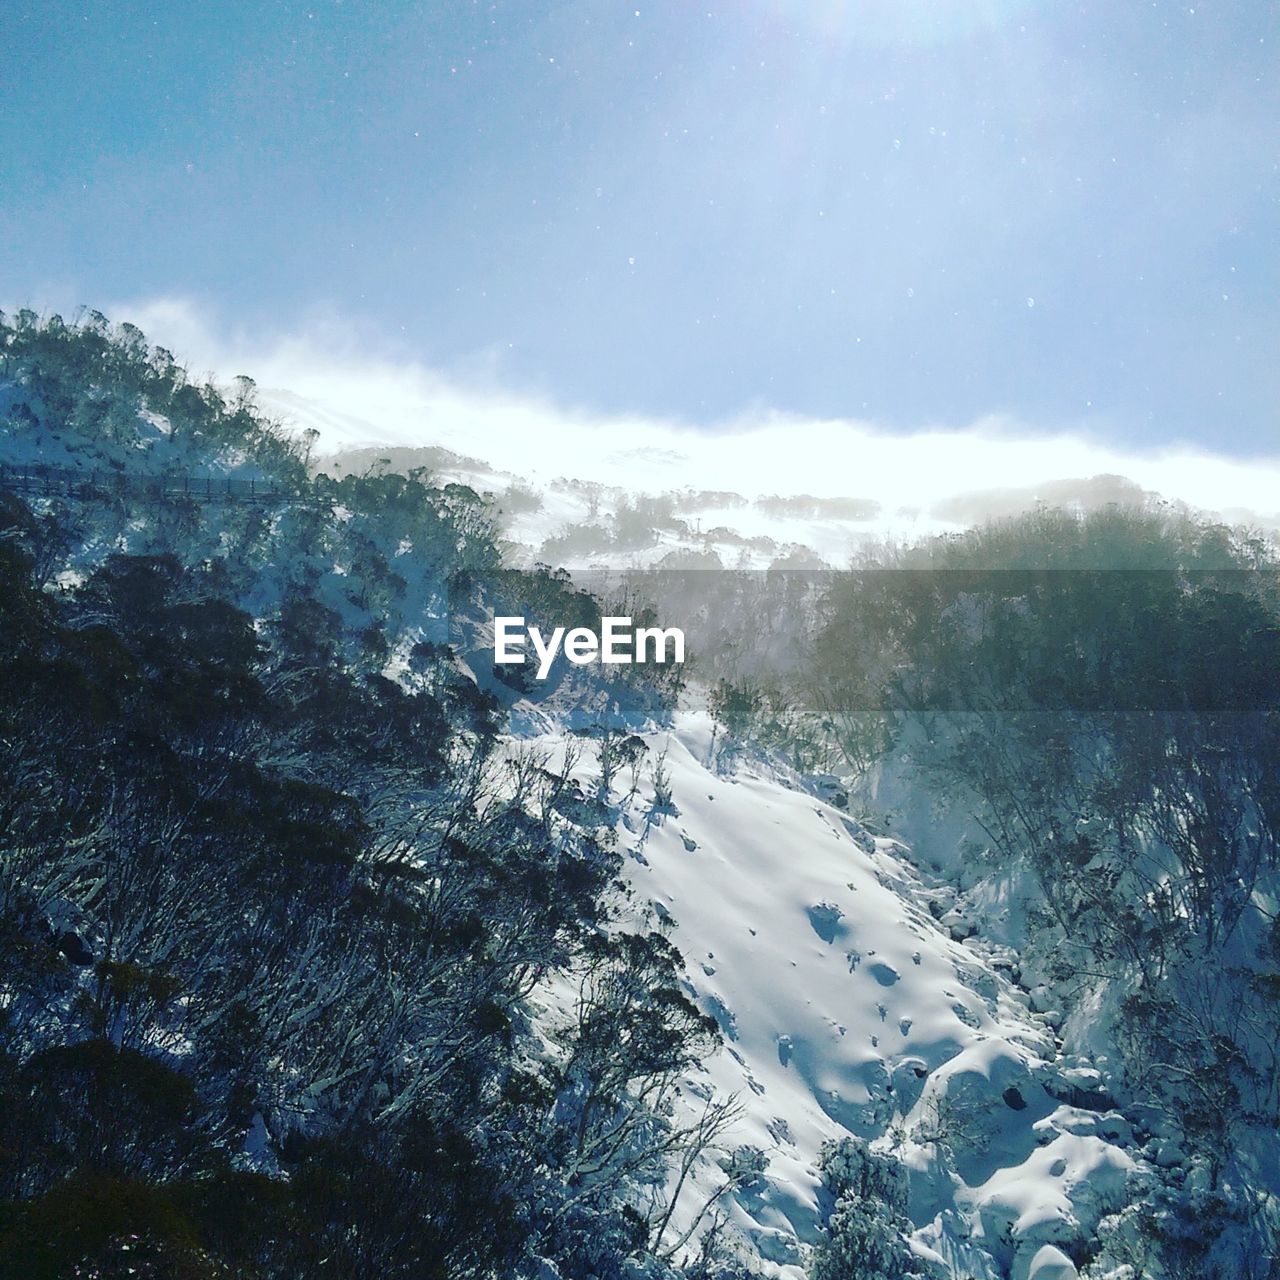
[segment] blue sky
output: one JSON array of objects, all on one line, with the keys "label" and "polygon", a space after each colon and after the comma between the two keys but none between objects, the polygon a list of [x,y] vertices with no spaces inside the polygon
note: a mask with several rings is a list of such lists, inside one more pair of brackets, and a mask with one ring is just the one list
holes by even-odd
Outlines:
[{"label": "blue sky", "polygon": [[660,415],[708,428],[753,410],[863,419],[900,432],[1000,415],[1035,432],[1073,431],[1140,448],[1183,442],[1238,455],[1280,453],[1279,10],[1262,0],[1183,5],[1013,0],[760,0],[609,3],[147,3],[10,0],[0,8],[0,296],[9,304],[106,307],[117,300],[183,297],[226,324],[281,333],[321,312],[376,352],[592,413]]}]

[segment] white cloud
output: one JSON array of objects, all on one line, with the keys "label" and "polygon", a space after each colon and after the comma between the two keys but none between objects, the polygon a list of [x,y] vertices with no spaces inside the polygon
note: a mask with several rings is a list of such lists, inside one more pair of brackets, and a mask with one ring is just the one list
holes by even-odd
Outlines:
[{"label": "white cloud", "polygon": [[1105,475],[1122,476],[1164,497],[1241,520],[1280,526],[1280,452],[1251,460],[1216,455],[1186,445],[1140,451],[1071,433],[1054,433],[997,416],[966,424],[939,425],[906,434],[854,419],[814,419],[763,409],[731,422],[695,424],[635,416],[607,416],[563,408],[550,401],[451,378],[411,359],[372,354],[369,343],[333,316],[313,317],[291,332],[259,334],[227,329],[184,300],[159,299],[113,308],[113,318],[131,320],[190,366],[224,380],[243,372],[256,379],[267,407],[299,425],[317,427],[323,452],[358,444],[440,445],[538,482],[565,475],[650,492],[685,487],[734,490],[748,496],[770,493],[875,498],[887,514],[984,507],[992,489],[1053,496],[1055,482]]}]

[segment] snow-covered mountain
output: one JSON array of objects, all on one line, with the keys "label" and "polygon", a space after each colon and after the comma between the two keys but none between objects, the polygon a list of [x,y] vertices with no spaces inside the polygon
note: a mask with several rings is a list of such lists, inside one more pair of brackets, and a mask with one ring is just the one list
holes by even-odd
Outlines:
[{"label": "snow-covered mountain", "polygon": [[[584,670],[543,687],[503,683],[489,659],[502,570],[545,561],[572,567],[808,567],[842,562],[867,540],[896,532],[871,500],[687,490],[645,494],[570,476],[535,484],[495,463],[431,446],[307,457],[240,404],[131,354],[125,391],[100,389],[99,363],[84,372],[37,353],[22,378],[0,383],[0,463],[18,470],[26,487],[5,499],[24,577],[16,597],[66,613],[49,636],[79,637],[139,608],[147,625],[127,635],[149,662],[169,646],[204,680],[232,661],[206,640],[199,608],[216,599],[220,619],[240,617],[242,684],[284,701],[212,745],[199,739],[195,760],[217,759],[229,775],[260,751],[262,777],[357,807],[373,836],[343,835],[370,860],[328,909],[358,919],[426,904],[429,968],[439,947],[458,949],[422,989],[380,940],[375,965],[342,981],[371,983],[345,1030],[347,1041],[303,1038],[261,1068],[269,1085],[218,1132],[217,1150],[238,1172],[281,1182],[328,1116],[381,1122],[450,1088],[450,1105],[481,1107],[462,1134],[439,1137],[473,1151],[516,1152],[523,1189],[561,1182],[537,1247],[512,1274],[577,1279],[776,1276],[779,1280],[894,1280],[910,1273],[954,1280],[1179,1280],[1152,1243],[1193,1222],[1189,1267],[1259,1280],[1279,1182],[1266,1160],[1274,1119],[1262,1110],[1226,1175],[1184,1140],[1174,1116],[1139,1104],[1117,1039],[1123,999],[1147,994],[1109,972],[1098,974],[1090,996],[1067,1010],[1028,925],[1045,901],[1026,860],[996,869],[978,856],[983,834],[971,798],[915,768],[909,741],[868,761],[855,776],[800,771],[759,734],[731,734],[717,677],[722,668],[693,668],[678,695],[675,683],[653,686]],[[97,976],[100,1005],[122,985],[117,1023],[180,1078],[200,1068],[168,973],[110,950],[114,934],[95,918],[112,872],[76,852],[71,868],[46,885],[33,870],[15,897],[15,937],[35,919],[59,947],[58,997],[47,1002],[72,1047],[102,1035],[78,1020]],[[588,1044],[590,947],[601,938],[657,932],[672,949],[679,996],[657,989],[679,1020],[689,1009],[718,1029],[719,1050],[685,1062],[677,1045],[648,1075],[624,1076],[610,1103],[632,1119],[587,1133],[591,1071],[616,1047]],[[356,966],[346,933],[324,943],[319,925],[280,959],[288,989],[271,999],[316,1014],[331,963]],[[532,839],[540,858],[590,877],[572,938],[538,936],[542,861],[514,871],[503,864]],[[196,474],[280,484],[252,502],[216,504],[162,488],[139,496],[121,478]],[[570,575],[535,572],[541,608],[583,606]],[[30,1015],[17,1068],[48,1052],[43,1018]],[[493,978],[460,1014],[444,993],[480,970]],[[1092,874],[1118,882],[1096,844],[1104,838],[1078,831]],[[1260,921],[1275,914],[1274,875],[1258,879],[1252,899]],[[388,967],[395,1014],[366,1033]],[[356,1099],[348,1059],[379,1041]],[[407,716],[401,700],[431,707],[384,739],[379,719]],[[633,1168],[610,1134],[643,1135],[647,1144]],[[307,815],[290,848],[309,852],[324,825]],[[287,698],[321,680],[302,728]],[[70,469],[94,478],[42,486],[40,467]],[[332,742],[360,724],[358,768]],[[1124,486],[1095,485],[1071,501],[1135,496]],[[591,1253],[592,1230],[641,1234]],[[429,752],[411,779],[396,774],[417,744]],[[1264,1096],[1268,1062],[1238,1064]],[[1241,823],[1243,840],[1264,826],[1262,804]],[[453,1050],[500,1045],[482,1065]],[[167,399],[152,403],[136,383],[155,379]],[[137,926],[140,949],[170,957]],[[59,361],[78,343],[52,335]],[[425,467],[433,488],[400,474]],[[465,1100],[467,1071],[486,1083]],[[590,1200],[608,1173],[608,1204]]]}]

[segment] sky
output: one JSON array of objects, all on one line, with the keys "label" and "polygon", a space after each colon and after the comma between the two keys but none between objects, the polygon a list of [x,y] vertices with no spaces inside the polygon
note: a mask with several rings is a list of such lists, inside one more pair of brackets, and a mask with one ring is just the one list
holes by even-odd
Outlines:
[{"label": "sky", "polygon": [[998,421],[1013,436],[1071,439],[1131,452],[1201,451],[1240,459],[1280,457],[1280,9],[1268,0],[1174,4],[1008,0],[809,0],[361,3],[8,0],[0,9],[0,305],[151,317],[149,336],[186,355],[163,317],[190,313],[245,355],[321,330],[368,357],[516,401],[556,406],[579,421],[655,420],[710,434],[749,418],[861,423],[902,439]]}]

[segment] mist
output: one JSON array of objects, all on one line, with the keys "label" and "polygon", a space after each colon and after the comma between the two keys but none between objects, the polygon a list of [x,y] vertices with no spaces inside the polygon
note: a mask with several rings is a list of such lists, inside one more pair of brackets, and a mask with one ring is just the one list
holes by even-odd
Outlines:
[{"label": "mist", "polygon": [[188,299],[160,298],[111,307],[111,314],[135,322],[152,341],[166,346],[195,373],[223,382],[243,373],[256,380],[261,406],[294,429],[316,431],[319,454],[368,445],[437,446],[484,461],[497,471],[542,485],[562,476],[649,494],[689,488],[729,491],[748,497],[801,494],[878,503],[877,529],[898,534],[967,526],[1043,503],[1093,508],[1111,502],[1163,499],[1261,529],[1280,529],[1280,450],[1252,457],[1227,456],[1185,444],[1149,449],[1113,445],[1074,424],[1030,423],[1002,414],[997,407],[977,421],[923,423],[904,433],[861,418],[808,418],[765,404],[727,420],[701,422],[590,413],[537,392],[505,386],[498,359],[477,358],[466,371],[438,369],[346,324],[334,313],[303,317],[293,326],[267,332],[232,327]]}]

